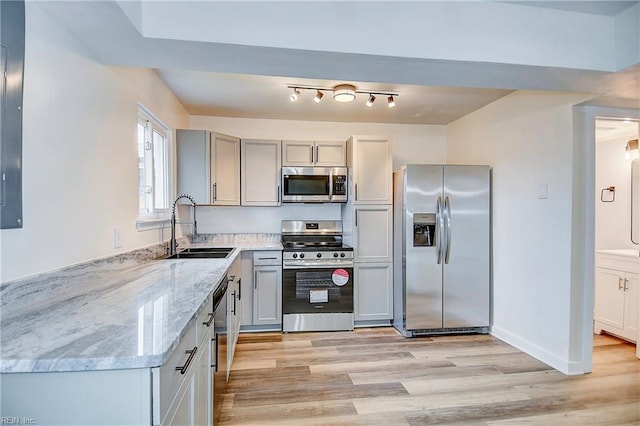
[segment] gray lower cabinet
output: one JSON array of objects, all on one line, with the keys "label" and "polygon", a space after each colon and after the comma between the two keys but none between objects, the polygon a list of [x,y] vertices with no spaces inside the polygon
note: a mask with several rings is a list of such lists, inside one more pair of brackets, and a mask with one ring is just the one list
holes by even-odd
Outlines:
[{"label": "gray lower cabinet", "polygon": [[254,314],[253,325],[281,324],[282,318],[282,310],[281,306],[282,292],[282,266],[256,266],[254,269],[254,295],[253,299],[254,303],[253,310]]},{"label": "gray lower cabinet", "polygon": [[281,303],[282,295],[282,256],[281,251],[269,251],[243,252],[242,267],[244,280],[242,284],[243,304],[242,323],[243,329],[248,331],[253,330],[280,329],[282,320],[282,307]]},{"label": "gray lower cabinet", "polygon": [[356,321],[389,320],[393,318],[393,268],[391,263],[355,263],[354,268],[355,283],[354,290],[354,308]]}]

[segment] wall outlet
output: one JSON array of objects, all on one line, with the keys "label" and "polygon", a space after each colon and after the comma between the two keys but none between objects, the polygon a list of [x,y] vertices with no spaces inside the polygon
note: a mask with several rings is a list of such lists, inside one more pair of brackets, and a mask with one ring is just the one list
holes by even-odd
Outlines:
[{"label": "wall outlet", "polygon": [[113,231],[113,243],[114,249],[118,249],[121,248],[121,242],[120,233],[120,229],[116,227]]}]

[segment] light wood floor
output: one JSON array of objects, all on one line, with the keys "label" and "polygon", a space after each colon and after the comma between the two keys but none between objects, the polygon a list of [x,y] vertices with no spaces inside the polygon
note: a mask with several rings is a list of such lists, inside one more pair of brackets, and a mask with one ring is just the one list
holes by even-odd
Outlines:
[{"label": "light wood floor", "polygon": [[352,332],[279,334],[244,334],[240,336],[230,381],[223,401],[222,424],[344,425],[511,424],[519,423],[549,425],[621,425],[640,424],[640,360],[635,358],[635,346],[608,336],[595,336],[593,373],[576,377],[568,377],[493,337],[485,335],[428,337],[405,339],[392,328],[370,328]]}]

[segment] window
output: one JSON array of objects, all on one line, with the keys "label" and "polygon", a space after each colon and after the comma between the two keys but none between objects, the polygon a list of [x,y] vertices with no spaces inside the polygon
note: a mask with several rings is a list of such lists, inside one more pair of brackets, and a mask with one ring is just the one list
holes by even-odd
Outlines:
[{"label": "window", "polygon": [[168,219],[170,207],[169,203],[171,182],[170,165],[170,130],[147,110],[139,105],[137,132],[138,167],[139,217],[138,224],[151,221]]}]

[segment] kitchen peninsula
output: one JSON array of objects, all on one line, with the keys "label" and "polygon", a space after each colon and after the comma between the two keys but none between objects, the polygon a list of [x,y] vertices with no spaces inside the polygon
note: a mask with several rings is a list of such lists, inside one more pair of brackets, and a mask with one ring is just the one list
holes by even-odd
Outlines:
[{"label": "kitchen peninsula", "polygon": [[[4,283],[1,288],[3,345],[0,351],[3,416],[29,417],[41,424],[170,424],[182,414],[176,408],[190,389],[194,399],[190,416],[200,416],[197,398],[209,396],[193,391],[199,386],[204,386],[206,380],[184,380],[210,367],[206,336],[212,337],[210,327],[212,293],[235,271],[243,250],[271,250],[281,248],[278,238],[268,234],[249,238],[235,235],[209,239],[193,246],[213,246],[224,244],[235,247],[226,259],[185,259],[157,260],[163,249],[161,245],[79,265],[28,279]],[[33,389],[38,387],[38,397],[34,398]],[[61,383],[67,384],[61,393]]]}]

